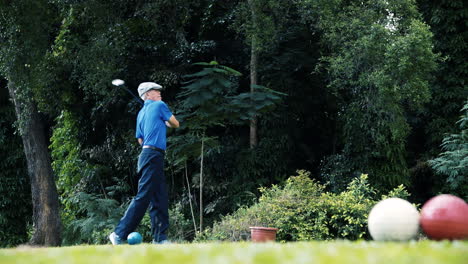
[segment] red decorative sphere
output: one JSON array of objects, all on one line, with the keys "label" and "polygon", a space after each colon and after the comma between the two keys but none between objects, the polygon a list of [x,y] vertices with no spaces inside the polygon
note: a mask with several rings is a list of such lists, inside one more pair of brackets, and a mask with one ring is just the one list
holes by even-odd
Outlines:
[{"label": "red decorative sphere", "polygon": [[443,194],[432,198],[424,204],[421,211],[420,218],[420,224],[423,230],[429,238],[437,240],[449,239],[450,240],[462,240],[468,238],[468,204],[462,199],[456,196],[447,194]]}]

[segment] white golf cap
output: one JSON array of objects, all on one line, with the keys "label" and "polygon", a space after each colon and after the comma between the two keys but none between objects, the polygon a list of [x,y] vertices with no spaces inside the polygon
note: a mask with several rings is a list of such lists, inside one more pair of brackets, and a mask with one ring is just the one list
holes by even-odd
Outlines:
[{"label": "white golf cap", "polygon": [[162,88],[162,86],[156,83],[152,82],[142,82],[138,87],[138,91],[140,98],[144,99],[143,96],[145,93],[151,90],[161,90]]}]

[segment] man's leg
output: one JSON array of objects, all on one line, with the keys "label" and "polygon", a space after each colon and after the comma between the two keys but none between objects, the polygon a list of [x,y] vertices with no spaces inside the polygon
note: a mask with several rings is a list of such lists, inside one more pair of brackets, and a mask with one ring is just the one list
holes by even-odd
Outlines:
[{"label": "man's leg", "polygon": [[151,197],[154,192],[156,186],[154,179],[155,176],[154,165],[153,166],[154,160],[153,155],[148,155],[143,151],[139,158],[138,164],[140,176],[138,186],[138,192],[132,201],[128,208],[126,212],[115,229],[115,233],[122,239],[126,239],[127,235],[135,230],[138,225],[143,217],[146,211],[151,200]]},{"label": "man's leg", "polygon": [[167,189],[164,172],[164,155],[162,158],[157,160],[156,186],[155,188],[156,190],[154,194],[151,198],[150,210],[149,212],[151,220],[152,228],[152,232],[155,242],[159,242],[167,239],[167,230],[169,226],[168,201],[168,196]]}]

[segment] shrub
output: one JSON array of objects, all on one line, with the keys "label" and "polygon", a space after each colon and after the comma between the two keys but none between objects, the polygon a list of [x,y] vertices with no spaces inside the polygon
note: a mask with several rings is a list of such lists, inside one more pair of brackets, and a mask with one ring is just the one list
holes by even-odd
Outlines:
[{"label": "shrub", "polygon": [[[184,216],[182,206],[180,202],[177,202],[173,207],[169,209],[169,221],[170,225],[168,231],[168,239],[173,242],[181,242],[186,241],[189,237],[193,236],[193,223]],[[136,231],[140,232],[143,237],[143,241],[146,242],[152,241],[151,223],[150,218],[148,213],[146,213]]]},{"label": "shrub", "polygon": [[[104,244],[109,243],[108,238],[109,234],[113,231],[119,220],[123,216],[125,211],[128,206],[130,201],[121,205],[114,199],[103,198],[99,195],[91,194],[80,192],[70,200],[74,203],[78,203],[81,205],[76,218],[70,221],[65,221],[64,244]],[[176,204],[169,212],[169,220],[171,225],[168,231],[169,238],[174,241],[183,241],[190,235],[185,231],[191,229],[191,222],[185,218],[181,211],[181,204]],[[149,215],[146,213],[136,231],[141,233],[145,242],[150,242],[153,238],[151,234],[151,225]]]},{"label": "shrub", "polygon": [[103,198],[98,195],[80,192],[69,201],[74,204],[80,204],[78,211],[74,219],[68,221],[64,221],[63,244],[98,244],[107,243],[107,237],[111,232],[116,222],[123,213],[123,208],[118,206],[118,202],[116,200]]},{"label": "shrub", "polygon": [[[310,173],[306,171],[298,171],[298,175],[290,177],[282,187],[274,185],[270,188],[260,188],[262,194],[257,203],[250,207],[242,207],[234,213],[226,216],[196,237],[196,241],[215,240],[222,240],[237,241],[250,239],[249,227],[258,225],[279,228],[277,239],[281,241],[297,241],[343,239],[349,239],[353,240],[370,237],[367,230],[367,218],[371,208],[377,203],[375,191],[368,183],[368,176],[364,174],[354,180],[348,185],[346,190],[338,194],[323,191],[326,187],[309,178]],[[394,197],[407,198],[409,195],[402,185],[381,198]]]}]

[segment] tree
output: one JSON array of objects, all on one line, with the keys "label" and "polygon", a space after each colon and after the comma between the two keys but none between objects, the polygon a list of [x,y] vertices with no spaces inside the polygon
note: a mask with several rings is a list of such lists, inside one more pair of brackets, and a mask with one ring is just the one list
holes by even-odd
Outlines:
[{"label": "tree", "polygon": [[[250,92],[254,94],[254,88],[258,83],[258,49],[259,51],[258,37],[256,33],[253,33],[251,37],[251,41],[250,72],[250,88],[251,86]],[[256,146],[258,142],[257,133],[257,123],[258,121],[255,115],[250,121],[250,147],[252,148]],[[251,12],[252,28],[257,29],[259,27],[257,6],[255,5],[254,0],[248,0],[248,4]]]},{"label": "tree", "polygon": [[416,1],[425,21],[430,27],[431,32],[434,34],[434,52],[439,53],[441,57],[441,61],[431,83],[431,90],[432,98],[428,103],[420,121],[423,132],[419,137],[425,139],[421,143],[423,160],[429,156],[433,156],[439,151],[439,144],[444,137],[446,133],[454,133],[456,128],[452,125],[459,119],[459,111],[463,106],[464,102],[468,96],[468,91],[466,81],[466,70],[468,67],[468,63],[466,59],[468,55],[468,47],[466,44],[468,37],[466,29],[466,17],[468,13],[468,7],[465,0],[420,0]]},{"label": "tree", "polygon": [[33,225],[34,231],[30,243],[36,245],[43,245],[56,246],[61,244],[61,225],[58,196],[54,180],[48,148],[46,133],[46,127],[34,100],[34,72],[39,66],[43,56],[49,45],[49,38],[54,15],[54,8],[45,1],[21,1],[7,2],[3,1],[0,6],[1,18],[1,38],[3,43],[0,49],[0,72],[8,82],[9,93],[15,107],[18,127],[22,140],[30,179],[33,210]]},{"label": "tree", "polygon": [[[236,24],[238,32],[242,33],[250,46],[250,91],[253,95],[256,87],[259,83],[258,79],[260,52],[272,46],[276,43],[275,39],[277,31],[285,24],[288,17],[287,12],[291,4],[289,1],[275,0],[248,0],[244,5],[240,5],[239,16]],[[258,117],[253,116],[250,122],[249,144],[252,149],[258,144]]]},{"label": "tree", "polygon": [[[386,190],[400,184],[409,184],[409,175],[407,163],[406,142],[410,129],[406,119],[406,113],[421,111],[422,107],[430,98],[429,80],[436,65],[435,61],[436,57],[432,50],[432,35],[427,26],[422,21],[414,3],[408,0],[396,1],[364,1],[354,2],[338,0],[334,1],[305,1],[304,15],[308,16],[311,12],[317,14],[317,24],[323,32],[323,42],[328,53],[322,57],[322,65],[329,77],[329,86],[330,92],[337,95],[339,104],[337,113],[339,125],[343,130],[340,139],[343,151],[329,158],[330,164],[340,155],[344,161],[344,167],[351,171],[341,175],[349,182],[350,173],[356,175],[360,172],[369,173],[370,182]],[[343,169],[335,167],[335,171]]]}]

